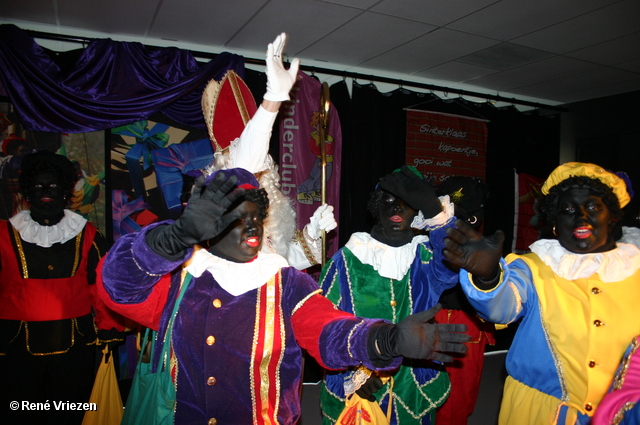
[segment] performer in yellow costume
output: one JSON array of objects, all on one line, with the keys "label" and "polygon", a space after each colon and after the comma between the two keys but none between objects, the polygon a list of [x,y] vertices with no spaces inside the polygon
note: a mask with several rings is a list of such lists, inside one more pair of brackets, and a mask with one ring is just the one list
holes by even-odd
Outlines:
[{"label": "performer in yellow costume", "polygon": [[541,239],[530,245],[531,253],[523,255],[511,254],[501,260],[503,236],[500,232],[486,239],[459,220],[455,223],[458,229],[449,229],[444,252],[446,258],[464,269],[461,273],[461,284],[472,305],[489,321],[505,324],[522,319],[506,359],[508,375],[505,385],[499,420],[499,424],[590,424],[592,416],[609,387],[628,344],[640,328],[640,317],[637,313],[637,301],[640,297],[640,229],[623,227],[622,237],[616,240],[614,231],[623,214],[621,209],[630,202],[630,197],[625,181],[615,174],[593,164],[572,162],[561,165],[552,172],[542,188],[546,198],[547,215],[558,239]]}]

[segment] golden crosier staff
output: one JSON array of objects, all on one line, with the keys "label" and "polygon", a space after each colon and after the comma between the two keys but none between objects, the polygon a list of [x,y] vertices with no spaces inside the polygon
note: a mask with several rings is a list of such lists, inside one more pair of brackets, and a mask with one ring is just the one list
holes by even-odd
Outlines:
[{"label": "golden crosier staff", "polygon": [[[321,156],[321,205],[326,204],[326,169],[327,165],[326,156],[326,131],[328,131],[330,104],[330,97],[328,84],[325,81],[322,85],[322,89],[320,103],[320,124],[319,132]],[[326,230],[321,230],[322,251],[321,254],[321,265],[324,266],[326,261]]]}]

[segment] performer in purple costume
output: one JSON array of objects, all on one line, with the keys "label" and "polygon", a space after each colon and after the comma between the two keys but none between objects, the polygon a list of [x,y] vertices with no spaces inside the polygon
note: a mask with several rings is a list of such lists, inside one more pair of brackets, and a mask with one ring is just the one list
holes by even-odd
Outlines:
[{"label": "performer in purple costume", "polygon": [[196,182],[193,193],[183,215],[174,222],[168,221],[149,226],[136,234],[121,237],[103,261],[99,290],[110,307],[154,329],[160,329],[159,342],[163,341],[163,333],[183,275],[190,273],[193,277],[176,316],[172,337],[174,375],[177,391],[175,423],[296,424],[300,417],[300,386],[302,375],[302,349],[306,350],[326,369],[340,369],[361,364],[374,370],[384,370],[396,368],[404,357],[432,359],[446,361],[451,358],[443,352],[462,352],[467,337],[464,326],[433,324],[434,309],[413,315],[395,325],[383,320],[359,318],[334,308],[330,301],[321,296],[316,282],[308,275],[288,266],[283,256],[260,252],[269,199],[251,172],[236,168],[217,172]]}]

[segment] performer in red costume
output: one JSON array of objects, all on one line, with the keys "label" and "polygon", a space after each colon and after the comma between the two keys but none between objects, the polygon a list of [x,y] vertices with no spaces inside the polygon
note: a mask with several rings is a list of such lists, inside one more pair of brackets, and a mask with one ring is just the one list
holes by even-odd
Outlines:
[{"label": "performer in red costume", "polygon": [[[451,382],[451,391],[446,401],[436,412],[436,425],[466,425],[469,417],[474,410],[478,396],[484,362],[484,354],[486,345],[495,345],[495,324],[485,321],[478,316],[475,310],[468,301],[459,283],[457,285],[443,292],[440,302],[443,307],[436,316],[436,322],[441,323],[463,323],[467,325],[468,333],[472,339],[467,344],[468,349],[464,356],[457,357],[454,362],[445,366]],[[455,207],[455,216],[467,223],[478,232],[482,231],[484,220],[484,208],[488,198],[488,190],[485,184],[477,178],[462,176],[451,176],[437,187],[437,191],[440,196],[448,195]]]},{"label": "performer in red costume", "polygon": [[[74,165],[65,157],[44,150],[24,157],[19,181],[22,194],[30,205],[30,210],[21,211],[6,221],[0,222],[0,399],[3,411],[2,423],[15,424],[37,423],[80,424],[85,412],[53,408],[55,402],[86,403],[90,395],[94,378],[96,355],[96,333],[94,323],[94,310],[99,329],[123,328],[114,322],[94,295],[95,270],[99,260],[107,252],[107,242],[97,229],[83,217],[65,208],[76,179]],[[17,410],[8,409],[12,401],[36,403],[49,402],[50,410],[25,410],[21,404]],[[102,331],[100,337],[104,340],[110,339],[109,332]]]}]

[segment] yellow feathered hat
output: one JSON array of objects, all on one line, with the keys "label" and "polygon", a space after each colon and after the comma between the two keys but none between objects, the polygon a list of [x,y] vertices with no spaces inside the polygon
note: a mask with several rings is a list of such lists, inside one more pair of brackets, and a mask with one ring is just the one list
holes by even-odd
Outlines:
[{"label": "yellow feathered hat", "polygon": [[618,199],[622,209],[630,202],[631,198],[628,192],[626,182],[621,178],[615,174],[595,164],[578,162],[568,162],[557,167],[549,176],[543,185],[541,190],[543,194],[547,195],[552,187],[571,177],[584,176],[597,179],[611,188]]}]

